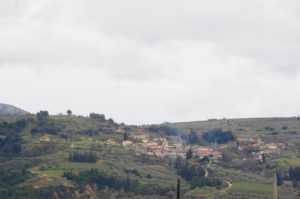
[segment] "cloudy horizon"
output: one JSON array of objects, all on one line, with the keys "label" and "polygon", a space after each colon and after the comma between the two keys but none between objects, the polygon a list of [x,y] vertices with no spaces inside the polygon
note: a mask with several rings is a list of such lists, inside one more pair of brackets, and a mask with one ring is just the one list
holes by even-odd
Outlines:
[{"label": "cloudy horizon", "polygon": [[154,1],[131,0],[127,1],[114,0],[110,1],[48,0],[43,1],[33,0],[1,0],[0,5],[0,102],[14,105],[34,113],[40,110],[47,110],[52,114],[65,113],[66,109],[71,109],[75,115],[87,115],[91,112],[103,113],[117,121],[132,124],[154,123],[205,120],[209,118],[270,117],[289,117],[297,115],[300,111],[300,94],[297,90],[300,83],[299,71],[300,55],[300,2],[295,0],[288,1],[278,0],[257,0],[251,1],[229,0],[198,1],[194,0],[180,1],[176,0]]}]

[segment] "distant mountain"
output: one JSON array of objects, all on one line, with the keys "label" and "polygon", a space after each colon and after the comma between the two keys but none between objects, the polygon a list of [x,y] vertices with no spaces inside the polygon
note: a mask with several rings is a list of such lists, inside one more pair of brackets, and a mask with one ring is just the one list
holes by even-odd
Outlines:
[{"label": "distant mountain", "polygon": [[30,113],[14,106],[0,103],[0,116],[7,115],[25,115]]}]

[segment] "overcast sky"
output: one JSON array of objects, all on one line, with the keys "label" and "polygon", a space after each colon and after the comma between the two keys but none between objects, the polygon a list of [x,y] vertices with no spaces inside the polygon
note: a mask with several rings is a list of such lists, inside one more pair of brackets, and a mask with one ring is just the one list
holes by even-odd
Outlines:
[{"label": "overcast sky", "polygon": [[300,114],[300,78],[299,74],[300,60],[300,1],[296,0],[212,0],[208,1],[196,0],[86,0],[0,0],[0,102],[14,105],[34,113],[40,110],[48,110],[51,114],[64,113],[68,108],[78,115],[87,115],[91,112],[103,113],[117,121],[131,124],[154,123],[181,121],[204,120],[210,118],[224,118],[284,116],[292,116]]}]

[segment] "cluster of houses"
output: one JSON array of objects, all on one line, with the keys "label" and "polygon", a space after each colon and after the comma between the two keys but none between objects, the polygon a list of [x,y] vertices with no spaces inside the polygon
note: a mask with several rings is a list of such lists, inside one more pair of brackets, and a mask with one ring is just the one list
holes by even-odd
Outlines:
[{"label": "cluster of houses", "polygon": [[285,148],[286,150],[286,145],[283,143],[269,143],[267,144],[263,142],[260,138],[238,138],[237,142],[238,144],[238,150],[245,150],[252,151],[253,154],[263,154],[263,153],[267,154],[271,154],[275,155],[276,154],[280,154]]},{"label": "cluster of houses", "polygon": [[[233,145],[231,144],[221,144],[209,146],[202,146],[194,145],[192,146],[183,144],[182,139],[166,139],[165,137],[158,134],[149,133],[146,129],[141,128],[134,132],[132,136],[134,141],[128,141],[130,140],[123,141],[122,145],[125,147],[132,148],[136,151],[140,153],[144,153],[150,155],[154,155],[158,156],[163,157],[167,156],[174,157],[178,156],[185,157],[187,150],[191,149],[194,155],[201,157],[208,156],[215,158],[215,159],[222,158],[222,150]],[[238,150],[246,150],[250,151],[254,154],[269,154],[273,155],[282,153],[286,148],[286,144],[277,142],[278,143],[265,143],[259,138],[238,138],[236,143],[234,143]]]},{"label": "cluster of houses", "polygon": [[[180,138],[167,138],[159,134],[151,133],[143,128],[137,128],[136,131],[132,132],[129,140],[123,140],[121,144],[124,147],[134,149],[137,153],[141,153],[163,157],[169,156],[170,157],[175,157],[180,156],[184,158],[186,155],[186,153],[190,148],[195,156],[196,155],[201,158],[205,156],[209,156],[213,158],[217,159],[222,157],[222,150],[231,146],[233,144],[221,144],[209,146],[185,145]],[[277,142],[265,143],[259,138],[252,138],[241,137],[237,139],[235,145],[239,151],[246,151],[251,153],[260,155],[264,154],[268,154],[272,155],[281,154],[286,148],[286,144]],[[40,138],[40,142],[57,142],[56,138],[51,138],[51,135],[45,134]],[[117,143],[114,139],[108,139],[104,144],[111,145],[120,145],[120,142]],[[122,130],[118,130],[121,135],[125,132]]]},{"label": "cluster of houses", "polygon": [[[191,149],[194,155],[201,157],[208,156],[216,158],[222,158],[222,153],[210,147],[196,146],[192,146],[183,144],[181,139],[168,139],[165,137],[160,135],[147,132],[148,131],[140,127],[136,132],[132,133],[132,140],[128,140],[122,141],[122,146],[127,148],[134,149],[138,153],[142,153],[150,155],[154,155],[162,157],[167,157],[165,156],[174,157],[180,156],[185,158],[187,150]],[[108,139],[105,144],[112,145],[118,144],[112,139]]]}]

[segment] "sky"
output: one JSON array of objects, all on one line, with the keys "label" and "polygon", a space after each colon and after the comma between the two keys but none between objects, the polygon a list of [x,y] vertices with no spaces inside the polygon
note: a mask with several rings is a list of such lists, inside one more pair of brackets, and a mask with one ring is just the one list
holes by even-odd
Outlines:
[{"label": "sky", "polygon": [[75,115],[87,115],[91,112],[103,113],[109,118],[129,124],[141,124],[204,120],[214,118],[267,117],[285,117],[298,115],[300,111],[300,78],[299,74],[300,62],[300,1],[296,0],[213,0],[209,1],[199,0],[126,0],[86,0],[0,0],[0,103],[12,104],[33,113],[43,110],[48,110],[50,114],[65,113],[67,109],[71,109]]}]

